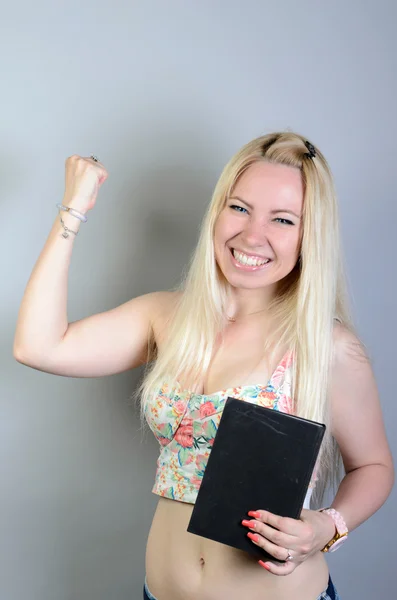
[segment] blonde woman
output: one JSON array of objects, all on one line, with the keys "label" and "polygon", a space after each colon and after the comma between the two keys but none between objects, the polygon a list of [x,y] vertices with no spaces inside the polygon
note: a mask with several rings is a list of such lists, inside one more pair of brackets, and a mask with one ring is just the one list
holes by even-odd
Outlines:
[{"label": "blonde woman", "polygon": [[[95,377],[119,373],[145,363],[148,367],[139,393],[143,415],[161,444],[153,493],[160,496],[147,543],[144,597],[154,600],[288,600],[338,599],[338,595],[329,574],[325,554],[340,547],[350,533],[383,506],[394,484],[394,471],[370,360],[354,330],[348,310],[340,249],[337,205],[331,173],[323,154],[301,135],[287,131],[262,136],[246,144],[224,167],[202,225],[199,241],[187,274],[179,289],[152,293],[134,299],[110,311],[67,323],[67,277],[74,239],[87,212],[94,207],[99,187],[108,176],[105,168],[94,155],[87,159],[74,155],[66,160],[66,187],[60,212],[29,280],[20,309],[13,351],[18,361],[36,369],[65,376]],[[327,431],[299,520],[269,514],[260,506],[251,507],[242,523],[242,534],[274,556],[276,561],[260,561],[237,549],[188,533],[187,527],[227,395],[327,424]],[[321,505],[324,488],[333,481],[338,485],[331,508]]]}]

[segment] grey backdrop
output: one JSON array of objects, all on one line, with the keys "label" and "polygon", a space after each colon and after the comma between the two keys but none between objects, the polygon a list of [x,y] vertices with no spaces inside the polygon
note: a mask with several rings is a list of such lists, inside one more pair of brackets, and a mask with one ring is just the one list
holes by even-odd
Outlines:
[{"label": "grey backdrop", "polygon": [[[151,494],[158,448],[153,438],[140,432],[137,408],[128,401],[138,377],[135,372],[102,379],[59,378],[21,366],[12,358],[12,344],[18,308],[29,276],[57,212],[55,204],[62,199],[65,157],[97,153],[110,172],[97,204],[76,240],[70,275],[69,321],[110,308],[136,295],[174,285],[197,240],[198,225],[223,165],[245,141],[276,128],[292,128],[305,135],[324,152],[333,169],[340,198],[343,236],[358,328],[373,357],[390,442],[396,454],[395,358],[396,338],[395,291],[396,230],[395,175],[396,153],[396,4],[392,0],[335,2],[212,1],[70,2],[22,2],[3,6],[0,30],[1,92],[1,279],[3,310],[1,345],[1,465],[0,600],[133,600],[141,598],[146,538],[157,499]],[[332,574],[344,600],[392,597],[397,559],[396,490],[381,511],[352,534],[347,546],[329,558]]]}]

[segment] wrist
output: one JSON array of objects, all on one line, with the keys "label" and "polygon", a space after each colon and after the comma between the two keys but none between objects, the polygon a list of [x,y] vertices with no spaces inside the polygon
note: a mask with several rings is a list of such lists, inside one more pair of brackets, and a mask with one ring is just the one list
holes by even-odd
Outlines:
[{"label": "wrist", "polygon": [[319,524],[318,547],[318,551],[322,551],[323,549],[334,536],[336,532],[336,527],[334,522],[332,518],[326,513],[318,512],[320,519]]},{"label": "wrist", "polygon": [[80,220],[68,212],[64,211],[59,211],[58,215],[57,215],[56,219],[59,224],[62,232],[64,229],[61,223],[61,218],[64,224],[64,225],[70,229],[78,232],[82,223]]},{"label": "wrist", "polygon": [[87,207],[86,206],[87,202],[83,198],[76,196],[70,197],[72,196],[64,196],[62,200],[61,204],[69,208],[75,209],[77,211],[84,215],[86,215],[88,211]]},{"label": "wrist", "polygon": [[65,224],[67,227],[67,223],[65,223],[65,215],[67,215],[66,221],[69,222],[70,218],[76,219],[80,224],[81,222],[85,223],[87,222],[87,218],[84,213],[70,205],[63,203],[57,203],[57,207],[59,211],[59,215],[61,224],[65,227]]},{"label": "wrist", "polygon": [[322,508],[319,512],[326,515],[329,515],[333,522],[335,526],[335,533],[333,537],[328,541],[322,550],[322,552],[333,552],[339,548],[347,539],[349,531],[344,519],[341,513],[337,510],[332,507]]},{"label": "wrist", "polygon": [[63,200],[63,202],[57,204],[58,212],[57,220],[58,224],[57,230],[61,233],[62,237],[66,239],[72,237],[76,237],[79,232],[80,227],[81,223],[87,221],[87,217],[82,213],[76,209],[74,209],[70,206],[66,205]]}]

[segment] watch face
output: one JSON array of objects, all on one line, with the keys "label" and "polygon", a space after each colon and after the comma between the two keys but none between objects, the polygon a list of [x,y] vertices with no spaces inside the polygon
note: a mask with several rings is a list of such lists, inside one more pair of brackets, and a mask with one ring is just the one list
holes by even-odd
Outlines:
[{"label": "watch face", "polygon": [[339,539],[329,548],[329,552],[332,552],[336,550],[346,541],[347,537],[348,536],[344,536]]}]

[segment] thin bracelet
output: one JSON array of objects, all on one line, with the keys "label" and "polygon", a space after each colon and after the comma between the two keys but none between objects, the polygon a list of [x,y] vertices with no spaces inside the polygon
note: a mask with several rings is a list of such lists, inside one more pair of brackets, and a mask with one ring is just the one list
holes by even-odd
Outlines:
[{"label": "thin bracelet", "polygon": [[85,215],[78,211],[70,207],[62,205],[63,204],[57,204],[56,206],[61,210],[68,212],[73,216],[77,218],[84,223],[87,222],[87,218]]},{"label": "thin bracelet", "polygon": [[64,229],[64,232],[62,233],[62,237],[66,239],[67,238],[69,237],[69,233],[74,233],[72,234],[76,235],[78,234],[78,230],[77,232],[72,230],[67,227],[62,219],[61,214],[60,216],[59,214],[61,223]]}]

